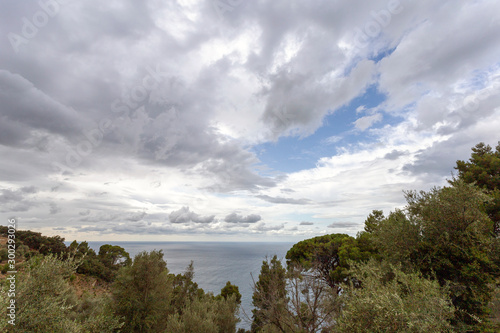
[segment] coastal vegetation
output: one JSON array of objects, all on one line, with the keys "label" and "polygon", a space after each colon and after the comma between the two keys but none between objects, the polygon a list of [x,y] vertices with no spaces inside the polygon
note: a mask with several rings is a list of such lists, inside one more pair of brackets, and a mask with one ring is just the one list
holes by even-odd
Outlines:
[{"label": "coastal vegetation", "polygon": [[[481,143],[474,147],[469,161],[457,161],[456,173],[446,186],[419,192],[405,191],[406,207],[385,214],[380,210],[374,210],[366,218],[363,230],[354,237],[346,234],[323,235],[296,243],[288,252],[284,261],[275,256],[263,261],[260,273],[254,284],[250,333],[335,332],[499,332],[500,327],[500,144],[494,149]],[[9,303],[7,275],[3,275],[0,295],[0,331],[47,332],[177,332],[249,333],[238,327],[241,296],[238,287],[228,282],[217,296],[206,292],[195,283],[192,262],[182,274],[170,274],[162,251],[141,252],[132,259],[122,247],[104,244],[97,253],[85,242],[73,242],[67,247],[60,236],[46,237],[37,232],[18,230],[16,234],[16,326],[10,325],[7,307]],[[6,241],[9,228],[1,226],[0,233],[4,241],[0,250],[3,274],[8,271]]]}]

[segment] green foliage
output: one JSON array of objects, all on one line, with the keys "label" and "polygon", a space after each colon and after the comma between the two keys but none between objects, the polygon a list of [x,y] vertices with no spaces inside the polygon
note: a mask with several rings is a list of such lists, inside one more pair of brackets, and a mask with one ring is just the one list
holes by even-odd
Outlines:
[{"label": "green foliage", "polygon": [[165,329],[167,315],[173,312],[170,305],[172,298],[172,283],[169,278],[168,271],[164,260],[162,251],[143,252],[139,253],[134,259],[132,264],[121,269],[112,287],[112,291],[115,309],[115,313],[119,316],[124,318],[124,323],[123,332],[160,332]]},{"label": "green foliage", "polygon": [[109,282],[112,282],[116,276],[118,269],[123,266],[130,265],[131,261],[129,255],[122,247],[109,245],[109,244],[102,245],[98,256],[93,249],[91,249],[86,241],[80,243],[73,241],[68,248],[69,253],[72,253],[76,258],[80,258],[83,260],[77,270],[78,273],[97,277]]},{"label": "green foliage", "polygon": [[371,233],[375,232],[378,228],[382,220],[386,219],[385,218],[382,210],[373,210],[369,215],[365,221],[365,225],[364,228],[365,232]]},{"label": "green foliage", "polygon": [[346,285],[340,299],[343,306],[341,314],[338,318],[334,331],[352,333],[361,332],[453,332],[449,320],[453,317],[454,309],[448,296],[448,291],[440,286],[437,281],[428,280],[416,273],[404,273],[398,267],[382,265],[372,259],[369,263],[355,264],[352,270],[352,274],[362,285],[362,289],[352,285]]},{"label": "green foliage", "polygon": [[319,278],[323,279],[328,285],[338,293],[341,291],[341,283],[345,282],[348,277],[349,261],[363,261],[368,259],[373,255],[375,250],[366,235],[363,235],[357,239],[345,234],[330,234],[309,239],[296,243],[286,254],[287,263],[288,267],[297,265],[307,270],[309,270]]},{"label": "green foliage", "polygon": [[[67,248],[64,242],[64,238],[57,236],[47,237],[49,236],[42,236],[41,233],[35,232],[28,230],[16,230],[16,244],[19,246],[21,243],[26,245],[31,249],[37,251],[41,254],[45,255],[52,254],[62,255],[67,252]],[[0,234],[6,236],[8,235],[8,226],[0,226]]]},{"label": "green foliage", "polygon": [[455,180],[451,186],[440,189],[436,188],[428,192],[407,192],[406,197],[408,204],[405,211],[397,210],[385,218],[378,221],[371,234],[373,242],[378,248],[381,257],[393,264],[402,264],[407,272],[415,269],[428,278],[437,280],[441,286],[448,286],[453,304],[457,309],[453,324],[457,329],[478,329],[487,317],[488,311],[487,306],[491,296],[491,287],[499,273],[498,263],[500,256],[499,242],[491,236],[492,222],[484,210],[484,203],[489,201],[489,197],[479,189],[460,180]]},{"label": "green foliage", "polygon": [[126,266],[131,264],[131,260],[129,254],[122,247],[105,244],[100,247],[99,254],[98,256],[101,262],[107,267],[113,270],[115,270],[122,266]]},{"label": "green foliage", "polygon": [[402,210],[396,209],[395,211],[390,213],[388,217],[380,220],[376,229],[373,231],[372,236],[373,243],[379,250],[379,254],[388,261],[394,264],[400,263],[407,267],[411,266],[411,262],[410,257],[415,253],[420,237],[420,228],[418,224],[408,218]]},{"label": "green foliage", "polygon": [[6,248],[2,248],[1,250],[0,248],[0,261],[4,261],[8,260],[8,250]]},{"label": "green foliage", "polygon": [[492,298],[488,306],[489,310],[490,309],[488,326],[485,332],[500,332],[500,284],[498,284],[498,280],[492,294]]},{"label": "green foliage", "polygon": [[72,308],[68,301],[71,295],[70,287],[66,280],[76,269],[78,263],[68,260],[64,261],[54,256],[50,255],[45,257],[34,257],[29,261],[24,273],[16,275],[20,278],[17,288],[16,303],[18,307],[16,315],[16,328],[28,332],[73,332],[77,331],[77,324],[68,318]]},{"label": "green foliage", "polygon": [[259,279],[254,286],[253,302],[255,307],[253,314],[252,332],[328,332],[333,326],[333,315],[338,309],[336,300],[337,296],[336,292],[322,279],[310,274],[298,265],[291,266],[286,271],[275,255],[271,260],[267,260],[263,262]]},{"label": "green foliage", "polygon": [[253,314],[253,321],[251,327],[251,332],[258,332],[267,325],[273,325],[278,328],[282,326],[283,316],[285,314],[288,301],[286,297],[286,270],[275,254],[272,259],[263,261],[258,281],[254,284],[254,291],[252,299],[254,307]]},{"label": "green foliage", "polygon": [[95,332],[110,333],[116,332],[116,329],[122,327],[124,323],[120,323],[119,318],[114,315],[111,300],[108,295],[98,296],[92,296],[85,292],[80,299],[76,300],[75,304],[73,308],[72,316],[76,321],[81,322],[81,331],[91,333]]},{"label": "green foliage", "polygon": [[411,219],[418,221],[421,229],[421,238],[413,261],[420,270],[427,276],[435,276],[442,285],[449,284],[453,303],[459,310],[455,323],[476,326],[478,322],[486,317],[488,311],[486,307],[490,299],[491,291],[490,286],[493,282],[498,269],[492,262],[490,251],[493,240],[491,233],[492,222],[484,211],[484,202],[488,200],[487,196],[475,187],[458,180],[452,186],[421,193],[410,192],[407,194],[408,210]]},{"label": "green foliage", "polygon": [[9,304],[10,298],[8,295],[8,291],[9,289],[8,285],[7,280],[0,280],[0,332],[8,332],[10,324],[7,321],[11,319],[8,316],[9,310],[6,308]]},{"label": "green foliage", "polygon": [[76,258],[81,258],[86,256],[95,257],[96,255],[95,251],[89,247],[88,242],[84,241],[79,244],[76,240],[72,242],[68,248],[68,251],[73,254]]},{"label": "green foliage", "polygon": [[19,241],[16,245],[16,261],[21,261],[27,259],[29,259],[31,256],[35,254],[35,252],[31,250],[30,249],[28,246]]},{"label": "green foliage", "polygon": [[[28,261],[23,272],[16,275],[18,279],[16,286],[16,322],[15,331],[22,332],[55,332],[68,333],[98,332],[114,332],[121,325],[111,312],[100,306],[93,307],[91,315],[87,315],[80,311],[80,302],[76,296],[74,290],[68,282],[69,277],[75,272],[78,262],[71,258],[64,260],[53,255],[42,257],[34,257]],[[10,324],[1,323],[9,330],[15,330]],[[1,303],[3,308],[5,303]]]},{"label": "green foliage", "polygon": [[238,286],[234,285],[231,284],[229,280],[221,290],[220,296],[221,296],[225,299],[226,299],[231,296],[234,295],[237,305],[241,303],[241,294],[240,294]]},{"label": "green foliage", "polygon": [[167,322],[167,328],[165,332],[186,333],[229,333],[236,332],[236,324],[239,321],[236,316],[239,308],[236,299],[236,295],[229,296],[228,298],[215,298],[210,295],[205,295],[192,301],[188,301],[180,313],[176,313],[169,316]]},{"label": "green foliage", "polygon": [[184,273],[175,275],[171,274],[169,276],[170,280],[172,283],[172,301],[171,299],[172,308],[176,311],[180,313],[187,303],[191,302],[204,296],[204,291],[193,281],[194,275],[194,267],[192,261]]},{"label": "green foliage", "polygon": [[494,223],[494,230],[497,236],[500,235],[500,141],[494,150],[488,145],[481,143],[477,144],[472,150],[471,158],[467,162],[458,160],[455,169],[458,170],[458,178],[467,183],[475,184],[486,191],[493,199],[486,205],[486,211],[491,219]]}]

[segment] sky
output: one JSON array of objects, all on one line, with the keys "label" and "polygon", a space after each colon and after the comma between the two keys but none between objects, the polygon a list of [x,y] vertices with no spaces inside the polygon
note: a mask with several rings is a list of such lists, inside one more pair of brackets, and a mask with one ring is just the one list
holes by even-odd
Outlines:
[{"label": "sky", "polygon": [[405,206],[405,190],[429,190],[435,186],[444,186],[451,177],[457,160],[468,160],[472,147],[481,142],[495,146],[500,139],[500,1],[420,0],[329,1],[241,0],[107,0],[44,0],[36,1],[2,0],[0,6],[0,224],[7,225],[8,218],[16,218],[18,227],[80,241],[296,241],[330,233],[355,234],[363,229],[365,217],[376,208],[388,212]]}]

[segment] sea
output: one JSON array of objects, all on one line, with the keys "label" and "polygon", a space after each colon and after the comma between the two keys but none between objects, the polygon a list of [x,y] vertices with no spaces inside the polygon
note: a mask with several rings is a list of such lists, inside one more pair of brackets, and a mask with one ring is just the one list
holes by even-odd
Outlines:
[{"label": "sea", "polygon": [[275,255],[285,263],[286,252],[292,247],[294,243],[278,242],[271,243],[267,242],[122,242],[110,241],[108,242],[88,242],[89,246],[98,253],[100,246],[104,244],[109,244],[121,246],[129,253],[131,258],[142,251],[162,250],[170,273],[178,274],[184,272],[192,260],[194,265],[194,281],[206,292],[213,292],[216,296],[229,280],[233,285],[237,285],[242,296],[239,316],[240,320],[238,327],[250,329],[253,305],[252,307],[253,282],[258,280],[260,269],[263,261]]}]

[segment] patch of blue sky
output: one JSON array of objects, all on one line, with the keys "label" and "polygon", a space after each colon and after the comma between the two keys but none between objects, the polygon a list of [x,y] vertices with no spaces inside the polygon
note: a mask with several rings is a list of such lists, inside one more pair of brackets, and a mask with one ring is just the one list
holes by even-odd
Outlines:
[{"label": "patch of blue sky", "polygon": [[500,69],[500,61],[488,67],[483,69],[477,69],[472,72],[469,78],[463,79],[457,87],[459,89],[466,92],[466,93],[470,93],[471,91],[483,89],[489,86],[491,83],[492,76],[496,78],[498,73]]},{"label": "patch of blue sky", "polygon": [[[254,146],[253,150],[257,155],[262,163],[274,171],[289,173],[314,168],[318,160],[323,157],[330,157],[336,155],[339,147],[351,146],[359,143],[372,141],[373,138],[368,131],[355,130],[354,122],[361,117],[368,115],[366,112],[378,106],[385,101],[386,96],[378,91],[376,85],[371,85],[365,93],[353,99],[350,103],[327,115],[323,120],[323,125],[311,135],[302,138],[295,136],[282,137],[276,142],[270,142]],[[401,119],[384,113],[381,121],[374,124],[371,128],[379,128],[388,124],[392,125],[398,123]]]},{"label": "patch of blue sky", "polygon": [[[389,56],[395,51],[397,47],[392,47],[394,48],[387,48],[381,49],[368,56],[367,59],[370,60],[374,61],[376,63],[380,62],[385,57]],[[344,70],[344,76],[349,76],[351,72],[359,63],[360,62],[366,58],[361,57],[363,56],[358,55],[353,58],[351,62]]]},{"label": "patch of blue sky", "polygon": [[380,62],[382,59],[386,57],[391,55],[396,49],[396,47],[392,47],[394,48],[389,48],[378,50],[378,52],[367,58],[377,63]]}]

